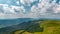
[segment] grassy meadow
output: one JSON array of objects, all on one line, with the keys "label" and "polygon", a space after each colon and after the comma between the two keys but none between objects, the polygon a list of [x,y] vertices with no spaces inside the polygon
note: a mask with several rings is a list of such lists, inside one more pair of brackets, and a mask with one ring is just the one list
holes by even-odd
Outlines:
[{"label": "grassy meadow", "polygon": [[14,31],[13,34],[60,34],[60,20],[45,20],[43,21],[39,21],[35,24],[24,30],[22,29]]}]

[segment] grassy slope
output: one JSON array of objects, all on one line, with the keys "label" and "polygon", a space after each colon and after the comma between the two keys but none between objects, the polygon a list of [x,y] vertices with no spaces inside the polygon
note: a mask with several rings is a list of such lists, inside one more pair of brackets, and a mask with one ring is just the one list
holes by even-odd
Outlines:
[{"label": "grassy slope", "polygon": [[[38,24],[34,25],[26,30],[18,30],[13,33],[15,34],[60,34],[60,20],[44,20],[46,21],[38,22]],[[22,32],[23,33],[21,33],[21,32]]]}]

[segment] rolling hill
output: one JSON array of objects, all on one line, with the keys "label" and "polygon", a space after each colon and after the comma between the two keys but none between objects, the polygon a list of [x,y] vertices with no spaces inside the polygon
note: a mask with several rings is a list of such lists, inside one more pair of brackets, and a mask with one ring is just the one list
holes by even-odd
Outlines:
[{"label": "rolling hill", "polygon": [[7,27],[14,25],[18,25],[19,24],[27,21],[31,21],[35,19],[31,18],[18,18],[16,19],[0,19],[0,28]]},{"label": "rolling hill", "polygon": [[16,25],[11,26],[9,27],[1,28],[0,30],[0,34],[60,34],[60,20],[33,20],[35,21],[30,21],[26,22]]},{"label": "rolling hill", "polygon": [[60,34],[60,20],[44,20],[46,21],[39,22],[36,24],[30,27],[26,30],[18,30],[13,33],[16,34]]}]

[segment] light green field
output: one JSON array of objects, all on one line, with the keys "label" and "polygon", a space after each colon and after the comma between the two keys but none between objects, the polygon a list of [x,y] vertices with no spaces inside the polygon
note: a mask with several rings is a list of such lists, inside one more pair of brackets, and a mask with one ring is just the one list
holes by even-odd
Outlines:
[{"label": "light green field", "polygon": [[34,25],[28,29],[26,30],[18,30],[13,33],[16,34],[60,34],[60,20],[44,20],[46,21],[39,22],[38,21],[36,25]]}]

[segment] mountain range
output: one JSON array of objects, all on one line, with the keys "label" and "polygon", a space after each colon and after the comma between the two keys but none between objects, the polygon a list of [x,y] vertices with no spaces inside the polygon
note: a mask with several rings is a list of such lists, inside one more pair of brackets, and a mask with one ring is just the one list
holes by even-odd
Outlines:
[{"label": "mountain range", "polygon": [[15,25],[25,22],[35,20],[32,18],[19,18],[17,19],[0,19],[0,28],[6,27],[9,26]]},{"label": "mountain range", "polygon": [[[12,34],[13,31],[21,29],[25,30],[33,25],[37,24],[38,21],[43,21],[43,19],[42,20],[33,20],[33,19],[32,20],[27,18],[27,19],[25,18],[25,20],[21,19],[21,22],[19,18],[16,23],[19,22],[20,24],[17,25],[12,25],[13,26],[3,27],[3,28],[0,28],[0,34]],[[11,20],[10,21],[8,20],[8,22],[11,22],[11,25],[13,23],[15,24],[14,22],[15,22],[16,20]],[[4,20],[6,22],[7,20]],[[21,23],[22,22],[22,23]],[[8,25],[9,25],[9,24]]]}]

